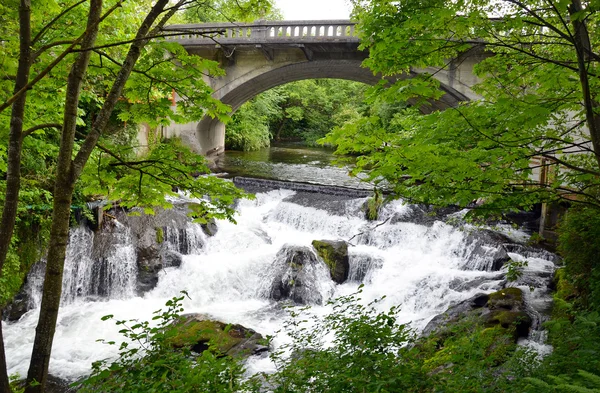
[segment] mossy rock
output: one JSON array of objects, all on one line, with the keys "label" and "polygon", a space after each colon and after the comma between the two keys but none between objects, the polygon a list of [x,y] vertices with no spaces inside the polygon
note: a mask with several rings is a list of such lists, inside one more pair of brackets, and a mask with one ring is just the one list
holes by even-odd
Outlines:
[{"label": "mossy rock", "polygon": [[332,280],[337,283],[340,284],[346,281],[348,277],[350,266],[349,267],[348,247],[347,243],[343,241],[317,240],[314,240],[312,244],[318,255],[325,263],[329,269]]},{"label": "mossy rock", "polygon": [[514,330],[515,339],[519,337],[527,337],[532,323],[532,319],[526,312],[522,311],[495,310],[486,316],[485,324],[488,326],[494,326],[498,325],[505,329]]},{"label": "mossy rock", "polygon": [[164,241],[164,229],[161,227],[157,227],[155,228],[156,236],[156,240],[157,244],[162,244]]},{"label": "mossy rock", "polygon": [[509,359],[515,348],[515,343],[512,331],[499,326],[485,327],[478,318],[467,317],[459,322],[452,323],[443,334],[435,333],[421,340],[421,344],[417,343],[416,347],[418,355],[423,359],[424,370],[430,375],[439,375],[459,373],[466,367],[475,365],[486,367],[498,367]]},{"label": "mossy rock", "polygon": [[265,339],[258,333],[253,330],[238,324],[227,324],[219,321],[211,320],[200,314],[192,314],[182,316],[181,321],[174,325],[174,331],[173,335],[169,340],[171,345],[176,348],[188,347],[195,352],[199,353],[208,350],[218,355],[225,355],[235,357],[242,358],[268,350],[268,345]]},{"label": "mossy rock", "polygon": [[520,309],[524,306],[523,295],[522,291],[517,288],[509,287],[496,292],[492,293],[488,295],[488,306],[490,310],[498,309],[502,309],[513,310]]}]

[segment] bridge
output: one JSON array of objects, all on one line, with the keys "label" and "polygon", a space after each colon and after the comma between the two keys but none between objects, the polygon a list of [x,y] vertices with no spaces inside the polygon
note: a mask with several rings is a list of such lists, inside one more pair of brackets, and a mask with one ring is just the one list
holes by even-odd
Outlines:
[{"label": "bridge", "polygon": [[[361,67],[361,63],[368,56],[368,52],[360,50],[354,22],[347,20],[323,20],[319,21],[259,21],[247,24],[230,23],[173,25],[166,28],[170,34],[168,38],[183,45],[189,53],[218,61],[227,74],[217,78],[205,77],[205,81],[214,89],[214,97],[231,106],[233,113],[245,102],[257,95],[276,86],[303,79],[336,78],[355,81],[373,85],[381,80],[381,76],[375,75],[368,69]],[[432,105],[433,109],[443,109],[454,106],[460,101],[480,98],[470,89],[477,81],[472,71],[473,65],[482,59],[483,52],[465,54],[462,58],[452,60],[446,69],[413,69],[408,77],[427,71],[440,81],[445,95]],[[209,156],[221,153],[224,148],[225,125],[218,120],[207,117],[198,122],[179,125],[174,123],[162,131],[165,137],[178,136],[189,146],[199,153]]]}]

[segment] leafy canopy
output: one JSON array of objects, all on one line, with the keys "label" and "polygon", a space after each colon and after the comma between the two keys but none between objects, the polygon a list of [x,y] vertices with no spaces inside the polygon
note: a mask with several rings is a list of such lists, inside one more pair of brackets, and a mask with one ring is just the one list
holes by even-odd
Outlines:
[{"label": "leafy canopy", "polygon": [[[600,171],[595,135],[589,128],[599,122],[600,68],[597,51],[583,54],[573,22],[585,20],[591,48],[598,48],[600,34],[597,2],[584,2],[582,10],[570,15],[574,1],[549,1],[425,0],[401,2],[388,0],[356,0],[353,16],[358,20],[362,48],[370,50],[366,66],[397,81],[392,84],[382,83],[370,92],[369,105],[359,119],[337,128],[324,141],[337,145],[339,153],[357,153],[361,155],[356,171],[368,171],[369,180],[384,182],[398,196],[417,202],[443,205],[452,203],[464,206],[479,199],[490,212],[528,207],[537,202],[577,199],[600,207],[598,182]],[[434,70],[449,70],[470,55],[480,60],[473,70],[480,80],[472,89],[480,98],[442,111],[434,111],[429,103],[444,98]],[[391,105],[399,107],[391,117],[381,115],[382,108]],[[537,180],[542,170],[546,175],[542,184]],[[595,108],[590,111],[585,99]],[[589,114],[596,115],[595,124]]]}]

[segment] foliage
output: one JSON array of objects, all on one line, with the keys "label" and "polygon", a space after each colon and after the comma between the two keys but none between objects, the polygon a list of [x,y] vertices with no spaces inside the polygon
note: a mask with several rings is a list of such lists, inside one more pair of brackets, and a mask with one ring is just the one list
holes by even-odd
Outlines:
[{"label": "foliage", "polygon": [[233,117],[231,122],[227,126],[225,137],[225,144],[228,149],[247,151],[254,151],[269,146],[272,135],[269,129],[269,119],[277,114],[278,103],[281,99],[277,89],[272,89],[254,98],[240,107]]},{"label": "foliage", "polygon": [[551,392],[593,392],[600,388],[598,371],[600,367],[600,317],[597,311],[591,311],[575,307],[570,301],[577,301],[576,290],[562,268],[557,275],[557,291],[554,296],[554,303],[552,319],[545,324],[548,334],[548,341],[553,347],[553,351],[544,358],[540,366],[523,381],[523,392],[537,392],[541,390]]},{"label": "foliage", "polygon": [[[375,72],[393,76],[394,84],[382,82],[369,93],[368,104],[374,108],[359,120],[335,131],[326,142],[337,145],[340,153],[357,152],[361,154],[355,172],[366,171],[369,181],[388,181],[396,195],[411,201],[439,205],[456,204],[465,206],[478,199],[484,203],[477,213],[488,213],[529,207],[538,202],[576,198],[598,205],[600,167],[592,146],[599,146],[595,131],[600,125],[588,108],[597,105],[600,84],[597,53],[584,54],[580,40],[589,36],[592,48],[597,48],[599,15],[593,2],[585,2],[575,18],[569,14],[578,1],[537,1],[424,0],[405,2],[386,0],[355,0],[354,17],[358,20],[362,48],[370,50],[365,64]],[[449,73],[456,64],[451,59],[461,59],[472,54],[479,61],[474,70],[481,81],[472,90],[484,99],[464,102],[450,109],[435,73],[429,73],[415,70],[437,70]],[[399,112],[387,123],[374,114],[380,107],[394,103],[411,105]],[[541,185],[534,177],[534,169],[547,171],[547,179]],[[584,34],[574,34],[578,21],[585,21],[588,27]]]},{"label": "foliage", "polygon": [[233,2],[225,0],[202,0],[204,1],[194,3],[185,10],[181,18],[183,23],[229,22],[229,21],[240,22],[251,22],[258,19],[273,20],[281,20],[282,16],[279,10],[274,7],[273,1],[255,0],[245,0]]},{"label": "foliage", "polygon": [[[176,326],[183,309],[180,305],[185,296],[179,296],[166,302],[167,310],[157,310],[151,322],[132,320],[128,321],[120,320],[114,322],[123,328],[119,332],[126,338],[119,346],[119,357],[114,361],[103,360],[94,363],[92,374],[84,380],[77,383],[80,392],[121,392],[125,393],[142,392],[205,392],[209,393],[238,392],[239,382],[243,369],[237,361],[229,357],[218,357],[210,351],[204,351],[200,354],[193,354],[190,349],[192,342],[175,350],[171,342],[175,336],[182,340]],[[104,320],[114,319],[111,314],[102,318]],[[109,345],[116,345],[116,342],[104,342]]]},{"label": "foliage", "polygon": [[533,387],[539,392],[541,388],[545,392],[561,392],[592,393],[596,393],[600,392],[600,376],[581,370],[579,370],[578,376],[580,381],[575,381],[571,378],[563,377],[547,377],[551,380],[550,384],[540,379],[534,378],[529,378],[527,379]]},{"label": "foliage", "polygon": [[538,363],[535,359],[534,354],[524,349],[517,349],[511,328],[507,329],[503,328],[499,325],[492,327],[483,326],[481,322],[471,317],[467,317],[457,322],[452,322],[437,332],[433,332],[429,337],[423,338],[419,346],[420,352],[418,356],[424,359],[424,369],[434,381],[434,388],[428,391],[469,392],[495,392],[518,391],[516,379],[529,375]]},{"label": "foliage", "polygon": [[419,360],[410,355],[410,350],[406,345],[412,342],[413,334],[407,326],[396,324],[397,309],[393,308],[388,312],[376,312],[374,303],[364,306],[359,303],[356,294],[342,297],[330,303],[333,309],[332,313],[321,319],[313,316],[308,324],[303,313],[306,309],[290,310],[291,319],[285,324],[285,329],[294,341],[270,356],[277,366],[277,373],[265,376],[275,392],[388,392],[395,391],[412,392],[419,391],[430,383],[420,369]]},{"label": "foliage", "polygon": [[379,216],[379,212],[383,204],[383,198],[381,192],[376,188],[372,197],[368,197],[365,204],[366,216],[367,220],[372,221],[377,220]]},{"label": "foliage", "polygon": [[518,391],[523,377],[530,375],[538,364],[534,354],[524,349],[516,349],[513,331],[499,326],[485,327],[479,319],[468,318],[450,323],[439,331],[417,339],[409,327],[397,322],[397,307],[384,312],[376,311],[377,301],[367,305],[360,304],[359,292],[329,302],[333,312],[324,317],[310,316],[306,313],[308,308],[289,310],[291,318],[287,321],[284,328],[293,341],[270,355],[278,370],[273,374],[253,378],[257,384],[264,379],[273,392],[480,392],[495,392]]},{"label": "foliage", "polygon": [[261,94],[244,104],[233,116],[233,121],[227,125],[226,142],[227,147],[236,150],[256,150],[269,145],[271,139],[278,141],[288,139],[302,140],[309,145],[314,143],[334,127],[351,118],[355,118],[362,101],[363,93],[366,88],[364,84],[349,81],[332,79],[318,79],[294,82],[271,89]]},{"label": "foliage", "polygon": [[505,263],[506,268],[507,266],[506,279],[509,281],[517,281],[523,274],[523,269],[528,266],[528,261],[516,261],[511,259]]},{"label": "foliage", "polygon": [[[171,204],[166,196],[178,197],[181,191],[188,197],[198,199],[197,203],[190,204],[193,216],[197,222],[205,223],[209,217],[233,219],[233,204],[235,199],[247,196],[242,190],[238,189],[230,182],[208,175],[210,172],[203,157],[192,152],[176,139],[161,141],[145,155],[126,162],[117,154],[106,149],[97,151],[93,158],[96,165],[88,166],[81,179],[84,194],[90,196],[101,196],[111,201],[118,202],[121,207],[142,209],[147,214],[153,214],[155,208],[172,208]],[[110,208],[110,203],[104,207]]]},{"label": "foliage", "polygon": [[[120,0],[103,1],[50,1],[43,4],[22,0],[19,5],[0,5],[2,47],[2,67],[0,73],[0,138],[5,141],[8,133],[10,149],[0,152],[0,171],[5,179],[0,247],[0,267],[3,273],[9,245],[21,247],[11,239],[18,205],[31,196],[52,203],[52,218],[46,270],[59,273],[46,275],[43,298],[28,379],[42,381],[40,386],[28,386],[27,391],[42,391],[49,363],[43,353],[50,353],[60,299],[61,281],[71,208],[78,180],[102,134],[112,134],[112,142],[127,143],[131,141],[131,132],[119,132],[121,123],[158,125],[199,120],[204,115],[226,119],[229,108],[212,97],[212,90],[204,81],[204,76],[221,74],[217,63],[190,54],[177,43],[161,39],[162,29],[167,20],[188,3],[183,0],[171,4],[166,0],[128,2]],[[178,151],[168,151],[170,144],[161,144],[150,152],[148,158],[156,167],[128,166],[138,174],[135,188],[131,174],[120,171],[117,179],[105,179],[104,185],[125,204],[137,202],[149,208],[166,205],[162,191],[171,190],[177,181],[196,197],[207,198],[196,204],[195,217],[201,222],[213,216],[231,219],[233,198],[243,194],[229,183],[213,178],[194,181],[189,170],[199,164],[187,156],[179,163]],[[4,362],[4,354],[0,354],[0,390],[9,391]],[[118,162],[114,167],[133,162],[129,155],[122,156],[106,153]],[[8,279],[14,287],[16,266],[12,262]],[[170,109],[175,93],[180,99],[177,111]],[[29,172],[19,169],[29,163],[40,168]],[[266,0],[252,0],[252,5],[271,4]],[[19,272],[26,271],[27,264],[20,261]],[[99,165],[95,173],[111,172]],[[163,179],[149,185],[147,177]],[[50,138],[42,137],[44,133],[52,134]],[[34,182],[27,183],[29,173]],[[166,166],[166,160],[171,160],[173,165]],[[113,112],[120,102],[118,113]]]},{"label": "foliage", "polygon": [[566,275],[577,291],[577,302],[582,306],[588,309],[600,311],[600,245],[598,241],[600,234],[600,209],[586,207],[569,209],[559,227],[559,250],[564,257]]}]

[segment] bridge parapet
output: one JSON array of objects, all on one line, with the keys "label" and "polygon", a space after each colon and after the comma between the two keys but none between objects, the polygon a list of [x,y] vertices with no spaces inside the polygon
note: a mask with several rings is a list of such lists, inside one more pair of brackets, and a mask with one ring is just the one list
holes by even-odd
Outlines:
[{"label": "bridge parapet", "polygon": [[178,42],[185,46],[198,45],[244,45],[287,43],[291,42],[300,43],[349,42],[358,43],[360,39],[356,36],[355,23],[349,20],[300,20],[298,21],[258,21],[251,23],[220,23],[177,25],[165,26],[165,30],[175,33],[181,32],[181,35],[169,35],[166,39]]}]

